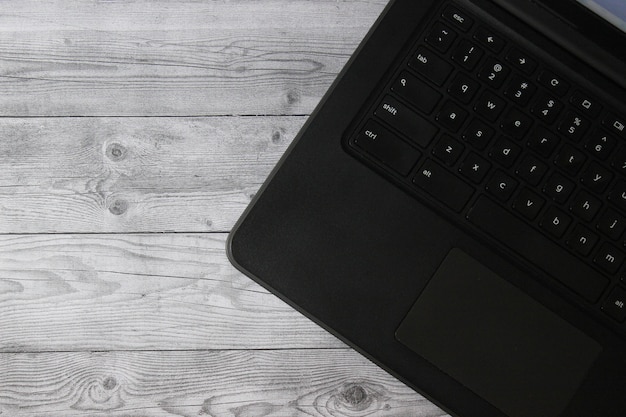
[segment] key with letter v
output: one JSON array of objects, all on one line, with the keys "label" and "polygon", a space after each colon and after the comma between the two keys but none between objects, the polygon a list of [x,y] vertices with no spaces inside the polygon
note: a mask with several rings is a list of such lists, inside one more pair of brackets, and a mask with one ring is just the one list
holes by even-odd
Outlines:
[{"label": "key with letter v", "polygon": [[526,188],[519,193],[517,198],[514,203],[513,208],[519,213],[527,219],[532,220],[536,218],[544,204],[545,204],[545,200],[537,194],[530,190]]}]

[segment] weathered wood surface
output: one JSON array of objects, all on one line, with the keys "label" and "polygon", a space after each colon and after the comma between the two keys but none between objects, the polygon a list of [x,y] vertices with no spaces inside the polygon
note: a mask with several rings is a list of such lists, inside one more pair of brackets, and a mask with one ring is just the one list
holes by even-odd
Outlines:
[{"label": "weathered wood surface", "polygon": [[314,107],[386,4],[388,0],[350,1],[322,0],[207,1],[185,0],[93,1],[41,0],[0,1],[0,116],[114,115],[127,116],[254,115],[307,114]]},{"label": "weathered wood surface", "polygon": [[229,231],[304,122],[304,117],[224,117],[190,118],[0,118],[0,167],[0,233],[188,232]]},{"label": "weathered wood surface", "polygon": [[148,417],[199,416],[222,417],[277,417],[282,416],[335,417],[340,416],[439,417],[445,414],[351,350],[331,349],[325,350],[152,352],[97,352],[0,355],[0,398],[0,415],[15,417],[134,416]]},{"label": "weathered wood surface", "polygon": [[131,416],[442,416],[442,412],[231,267],[224,252],[226,234],[232,226],[388,0],[155,0],[13,0],[0,2],[0,266],[0,417]]}]

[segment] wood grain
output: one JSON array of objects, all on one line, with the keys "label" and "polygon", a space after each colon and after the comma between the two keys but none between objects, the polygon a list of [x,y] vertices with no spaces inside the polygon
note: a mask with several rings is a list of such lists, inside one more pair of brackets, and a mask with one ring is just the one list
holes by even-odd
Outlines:
[{"label": "wood grain", "polygon": [[326,417],[387,416],[442,417],[443,412],[353,351],[342,349],[305,351],[300,350],[258,351],[61,353],[0,355],[0,415],[13,417],[132,416],[151,417],[194,416],[244,417],[315,416]]},{"label": "wood grain", "polygon": [[115,116],[259,115],[309,114],[385,6],[387,0],[351,1],[318,0],[214,1],[178,0],[108,1],[25,0],[0,2],[0,116]]},{"label": "wood grain", "polygon": [[181,234],[99,235],[48,235],[0,236],[0,352],[123,350],[335,348],[345,345],[235,270],[227,260],[225,252],[225,234]]},{"label": "wood grain", "polygon": [[159,118],[0,118],[0,137],[9,138],[0,142],[0,233],[195,232],[229,231],[304,122],[305,117],[231,117]]}]

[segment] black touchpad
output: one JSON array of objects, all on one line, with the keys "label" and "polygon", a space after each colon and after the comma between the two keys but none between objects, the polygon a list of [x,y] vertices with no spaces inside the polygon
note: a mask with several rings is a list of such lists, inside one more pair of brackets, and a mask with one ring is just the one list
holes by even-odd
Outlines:
[{"label": "black touchpad", "polygon": [[600,345],[517,288],[460,250],[454,248],[446,258],[397,330],[396,337],[401,342],[511,417],[556,417],[565,409],[601,350]]}]

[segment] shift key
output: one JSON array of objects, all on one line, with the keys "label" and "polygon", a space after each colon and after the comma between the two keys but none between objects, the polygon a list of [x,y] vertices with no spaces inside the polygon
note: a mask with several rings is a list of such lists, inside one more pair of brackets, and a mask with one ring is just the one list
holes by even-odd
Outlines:
[{"label": "shift key", "polygon": [[382,120],[399,131],[414,143],[424,148],[428,146],[437,133],[438,129],[433,124],[392,97],[387,95],[381,102],[375,111],[375,115]]},{"label": "shift key", "polygon": [[358,136],[354,140],[354,144],[376,159],[380,161],[400,174],[406,177],[421,155],[420,152],[415,149],[375,121],[369,120],[359,132]]}]

